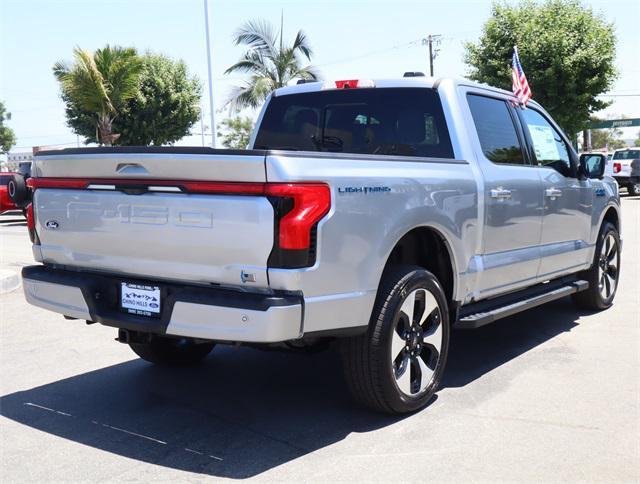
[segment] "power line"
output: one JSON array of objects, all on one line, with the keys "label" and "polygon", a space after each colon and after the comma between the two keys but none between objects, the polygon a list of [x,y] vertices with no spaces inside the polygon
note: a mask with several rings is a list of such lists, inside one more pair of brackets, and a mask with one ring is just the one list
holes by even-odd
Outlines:
[{"label": "power line", "polygon": [[348,62],[355,60],[357,60],[374,55],[384,52],[390,51],[414,45],[418,45],[421,39],[417,39],[412,41],[373,51],[368,52],[357,56],[353,56],[348,58],[344,58],[329,62],[321,64],[314,64],[314,67],[320,67]]}]

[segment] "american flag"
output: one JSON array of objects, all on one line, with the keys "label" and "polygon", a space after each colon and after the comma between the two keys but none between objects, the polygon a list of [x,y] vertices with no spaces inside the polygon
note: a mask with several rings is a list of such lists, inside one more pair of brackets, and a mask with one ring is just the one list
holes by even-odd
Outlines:
[{"label": "american flag", "polygon": [[517,47],[514,46],[514,49],[512,57],[512,90],[520,102],[525,106],[532,97],[532,93],[520,62],[518,54]]}]

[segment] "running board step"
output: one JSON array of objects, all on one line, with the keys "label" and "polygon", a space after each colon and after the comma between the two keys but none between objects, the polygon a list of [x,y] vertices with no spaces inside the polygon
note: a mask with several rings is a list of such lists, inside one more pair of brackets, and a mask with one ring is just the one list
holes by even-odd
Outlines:
[{"label": "running board step", "polygon": [[[537,286],[528,290],[522,291],[522,298],[514,300],[513,299],[518,293],[509,296],[511,301],[499,306],[501,298],[496,298],[494,307],[488,306],[492,301],[483,301],[470,305],[469,308],[463,307],[459,318],[454,327],[458,329],[474,329],[491,323],[502,318],[513,315],[522,311],[533,308],[551,301],[588,289],[589,283],[584,280],[576,280],[561,285],[550,283]],[[478,312],[473,312],[473,308],[477,306],[484,306],[482,308],[478,307]]]}]

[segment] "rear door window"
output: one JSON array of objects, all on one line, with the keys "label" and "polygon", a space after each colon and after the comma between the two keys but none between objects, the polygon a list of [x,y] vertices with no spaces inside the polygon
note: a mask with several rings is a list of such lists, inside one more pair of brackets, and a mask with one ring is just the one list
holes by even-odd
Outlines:
[{"label": "rear door window", "polygon": [[486,158],[495,163],[521,165],[525,163],[522,147],[508,106],[505,101],[484,96],[468,94],[467,98],[482,150]]},{"label": "rear door window", "polygon": [[266,111],[254,144],[255,149],[274,149],[425,157],[453,158],[454,154],[438,94],[434,90],[423,88],[356,88],[285,95],[273,97]]}]

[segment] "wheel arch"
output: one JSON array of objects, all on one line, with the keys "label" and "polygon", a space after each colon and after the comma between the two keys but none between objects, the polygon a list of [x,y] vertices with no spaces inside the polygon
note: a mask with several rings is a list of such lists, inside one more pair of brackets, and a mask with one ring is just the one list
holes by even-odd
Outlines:
[{"label": "wheel arch", "polygon": [[[455,300],[457,292],[456,262],[452,245],[442,231],[432,226],[423,225],[414,227],[398,238],[387,255],[378,286],[378,290],[381,282],[390,265],[399,264],[417,265],[426,269],[435,275],[442,286],[449,303]],[[434,254],[443,256],[438,256],[434,257]]]}]

